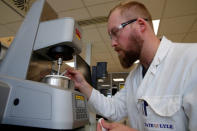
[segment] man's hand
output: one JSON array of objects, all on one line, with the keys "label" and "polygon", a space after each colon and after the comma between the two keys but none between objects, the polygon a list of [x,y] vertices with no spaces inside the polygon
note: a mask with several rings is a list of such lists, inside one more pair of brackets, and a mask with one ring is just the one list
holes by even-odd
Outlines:
[{"label": "man's hand", "polygon": [[84,85],[86,82],[85,78],[84,77],[81,73],[81,72],[72,68],[68,68],[66,74],[65,75],[70,78],[71,78],[72,81],[73,79],[75,86],[76,89],[80,89],[80,87]]},{"label": "man's hand", "polygon": [[71,81],[72,79],[75,85],[75,88],[80,90],[80,92],[84,93],[88,99],[90,99],[88,98],[92,95],[91,94],[93,87],[90,86],[90,85],[85,79],[81,72],[72,68],[68,68],[66,73],[65,75],[71,79]]},{"label": "man's hand", "polygon": [[[109,123],[102,119],[101,122],[104,128],[108,130],[109,131],[137,131],[137,130],[124,125],[119,123]],[[102,131],[102,128],[99,122],[97,125],[97,131]]]}]

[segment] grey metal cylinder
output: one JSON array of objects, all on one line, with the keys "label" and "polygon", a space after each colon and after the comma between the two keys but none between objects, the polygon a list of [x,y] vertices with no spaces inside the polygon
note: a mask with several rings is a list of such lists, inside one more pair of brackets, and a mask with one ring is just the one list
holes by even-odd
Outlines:
[{"label": "grey metal cylinder", "polygon": [[64,88],[68,89],[69,88],[70,78],[66,77],[67,76],[55,75],[49,75],[45,76],[45,78],[43,79],[43,83],[44,82],[50,85],[56,86],[60,88]]}]

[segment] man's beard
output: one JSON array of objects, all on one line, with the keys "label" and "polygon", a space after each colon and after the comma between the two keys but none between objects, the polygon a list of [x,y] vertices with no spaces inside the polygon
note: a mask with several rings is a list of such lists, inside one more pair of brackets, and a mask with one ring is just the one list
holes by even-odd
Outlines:
[{"label": "man's beard", "polygon": [[119,59],[122,66],[122,67],[126,69],[132,66],[136,60],[138,60],[140,56],[141,49],[140,45],[145,41],[138,35],[137,34],[139,33],[132,33],[136,35],[130,35],[130,38],[129,38],[131,42],[132,44],[133,42],[133,50],[128,50],[120,49],[119,47],[115,50],[121,50],[123,54],[121,55],[119,55]]},{"label": "man's beard", "polygon": [[119,55],[118,58],[119,56],[119,60],[123,68],[127,69],[128,68],[132,66],[135,61],[139,59],[139,56],[130,52],[128,52],[121,50],[124,52],[124,56]]}]

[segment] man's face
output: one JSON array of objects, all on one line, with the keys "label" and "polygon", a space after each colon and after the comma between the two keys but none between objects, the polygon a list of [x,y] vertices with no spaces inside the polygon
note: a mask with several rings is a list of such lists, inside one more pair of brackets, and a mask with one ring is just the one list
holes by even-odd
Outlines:
[{"label": "man's face", "polygon": [[111,43],[113,48],[114,46],[114,49],[118,54],[121,65],[125,68],[129,68],[135,61],[139,59],[140,51],[140,44],[142,41],[135,27],[135,23],[128,25],[121,29],[118,29],[118,26],[127,21],[129,20],[125,18],[120,15],[120,10],[118,10],[118,9],[111,13],[111,14],[108,21],[108,32],[110,36],[111,34]]}]

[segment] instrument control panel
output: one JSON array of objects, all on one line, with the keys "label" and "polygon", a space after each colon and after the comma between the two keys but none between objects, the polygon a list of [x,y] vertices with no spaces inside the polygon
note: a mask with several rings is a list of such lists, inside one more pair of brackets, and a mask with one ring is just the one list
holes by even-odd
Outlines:
[{"label": "instrument control panel", "polygon": [[86,108],[87,104],[86,104],[87,102],[84,96],[79,94],[73,94],[73,101],[74,99],[73,104],[73,111],[74,109],[73,114],[74,112],[73,116],[74,114],[74,120],[85,120],[89,118],[88,115],[87,106]]}]

